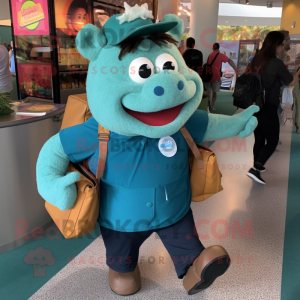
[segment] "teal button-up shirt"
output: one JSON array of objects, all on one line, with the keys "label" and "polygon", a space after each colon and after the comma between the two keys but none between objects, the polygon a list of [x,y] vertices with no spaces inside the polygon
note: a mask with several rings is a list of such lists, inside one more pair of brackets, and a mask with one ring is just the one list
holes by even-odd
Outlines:
[{"label": "teal button-up shirt", "polygon": [[[190,208],[191,200],[191,192],[189,176],[188,146],[180,131],[171,136],[177,144],[177,153],[172,157],[166,157],[159,150],[159,139],[153,139],[142,136],[130,137],[124,136],[111,132],[108,148],[108,153],[105,171],[100,186],[100,206],[99,223],[104,227],[118,231],[133,232],[151,230],[170,226],[183,218]],[[97,139],[98,127],[96,120],[92,117],[87,122],[60,131],[60,138],[65,152],[73,163],[77,163],[87,159],[91,171],[96,174],[98,158],[98,143]],[[208,116],[206,112],[197,110],[186,123],[186,127],[196,143],[201,143],[208,126]]]}]

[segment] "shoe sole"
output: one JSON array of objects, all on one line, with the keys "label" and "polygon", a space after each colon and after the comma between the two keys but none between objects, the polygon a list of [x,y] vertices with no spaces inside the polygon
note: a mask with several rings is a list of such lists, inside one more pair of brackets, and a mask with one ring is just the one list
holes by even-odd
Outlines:
[{"label": "shoe sole", "polygon": [[[211,286],[216,279],[221,276],[226,272],[230,265],[231,260],[229,256],[225,255],[226,256],[221,256],[215,259],[202,270],[201,276],[202,280],[195,285],[190,291],[189,289],[188,295],[194,295]],[[221,260],[222,258],[223,262],[221,265],[219,262],[220,258]]]},{"label": "shoe sole", "polygon": [[255,181],[261,184],[266,185],[266,183],[258,179],[257,177],[250,173],[246,173],[248,174],[246,175]]},{"label": "shoe sole", "polygon": [[262,170],[259,172],[262,173],[266,171],[266,169]]},{"label": "shoe sole", "polygon": [[136,294],[141,290],[141,286],[137,291],[131,294],[125,295],[119,294],[112,290],[112,288],[110,288],[112,292],[116,295],[120,296],[125,297],[131,296]]}]

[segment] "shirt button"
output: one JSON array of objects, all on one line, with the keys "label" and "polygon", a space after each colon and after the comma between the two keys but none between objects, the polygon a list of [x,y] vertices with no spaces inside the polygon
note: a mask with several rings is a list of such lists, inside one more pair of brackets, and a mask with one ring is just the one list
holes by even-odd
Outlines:
[{"label": "shirt button", "polygon": [[149,208],[150,208],[154,205],[150,202],[149,202],[145,205]]}]

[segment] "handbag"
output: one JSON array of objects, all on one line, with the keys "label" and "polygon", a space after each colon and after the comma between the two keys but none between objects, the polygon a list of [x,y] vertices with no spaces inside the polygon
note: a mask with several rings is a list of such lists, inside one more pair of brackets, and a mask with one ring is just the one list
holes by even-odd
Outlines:
[{"label": "handbag", "polygon": [[109,138],[109,132],[100,125],[98,131],[99,151],[99,157],[96,177],[84,166],[84,162],[77,164],[70,163],[68,167],[68,172],[78,171],[80,174],[80,179],[76,182],[77,192],[77,197],[74,205],[72,208],[63,211],[48,202],[45,202],[45,207],[58,228],[66,239],[74,238],[85,235],[95,230],[96,225],[99,214],[100,205],[99,188],[100,179],[103,175],[107,156],[107,149]]},{"label": "handbag", "polygon": [[292,106],[294,102],[293,95],[293,88],[295,87],[286,87],[283,89],[282,98],[282,104]]},{"label": "handbag", "polygon": [[205,200],[219,192],[223,190],[221,183],[222,174],[219,169],[215,153],[211,150],[205,147],[195,143],[193,139],[185,127],[184,125],[181,129],[181,133],[187,142],[190,148],[189,156],[190,170],[190,181],[192,197],[192,202],[200,202]]},{"label": "handbag", "polygon": [[217,53],[213,60],[211,64],[208,63],[209,59],[209,56],[207,63],[203,66],[202,71],[202,73],[200,75],[201,78],[204,83],[206,83],[210,82],[213,76],[213,72],[212,67],[215,61],[219,54],[220,53]]}]

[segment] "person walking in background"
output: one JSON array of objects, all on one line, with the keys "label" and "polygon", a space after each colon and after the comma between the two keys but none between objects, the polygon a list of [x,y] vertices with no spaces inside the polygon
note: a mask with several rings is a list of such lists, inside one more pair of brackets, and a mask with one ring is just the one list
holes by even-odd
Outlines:
[{"label": "person walking in background", "polygon": [[[191,69],[198,73],[200,77],[200,75],[202,71],[203,61],[203,54],[200,50],[194,49],[196,42],[195,44],[195,39],[191,37],[189,37],[186,41],[186,51],[183,53],[183,57],[187,66]],[[203,97],[210,99],[210,94],[206,89],[204,85],[204,90]]]},{"label": "person walking in background", "polygon": [[284,35],[284,45],[283,50],[282,52],[278,54],[278,58],[282,60],[284,64],[284,65],[288,65],[288,56],[287,52],[290,50],[291,50],[291,42],[290,35],[289,31],[283,30],[278,31]]},{"label": "person walking in background", "polygon": [[282,85],[293,86],[299,81],[300,70],[293,76],[287,69],[283,62],[276,57],[283,51],[285,46],[284,41],[284,35],[277,31],[272,31],[267,35],[262,48],[252,61],[249,68],[254,72],[257,70],[261,70],[262,84],[265,90],[265,103],[262,109],[257,113],[255,115],[258,121],[258,125],[254,132],[255,142],[253,151],[254,157],[254,165],[247,174],[247,176],[260,183],[265,185],[265,181],[262,179],[260,174],[265,171],[265,164],[274,152],[278,144],[279,138],[280,125],[277,112],[280,104],[279,95],[280,97],[280,90]]},{"label": "person walking in background", "polygon": [[10,43],[7,47],[7,51],[10,53],[12,49],[11,45]]},{"label": "person walking in background", "polygon": [[195,45],[195,39],[191,37],[189,37],[186,41],[186,49],[188,49],[184,52],[183,57],[187,66],[199,74],[202,74],[199,72],[201,72],[203,64],[203,56],[202,52],[196,49],[194,49]]},{"label": "person walking in background", "polygon": [[11,45],[10,43],[11,49],[9,53],[9,62],[11,75],[16,76],[15,69],[15,60],[13,48],[13,40],[11,40]]},{"label": "person walking in background", "polygon": [[[287,68],[288,70],[289,58],[288,53],[287,53],[291,48],[291,44],[290,35],[289,31],[283,30],[278,31],[281,32],[284,36],[284,48],[283,50],[277,57],[282,60],[284,64]],[[279,105],[278,110],[278,115],[280,121],[281,119],[281,115],[283,111],[281,105]],[[280,92],[280,104],[282,103],[282,96],[285,86],[282,86]],[[282,143],[279,139],[278,145],[282,145]]]},{"label": "person walking in background", "polygon": [[[222,63],[224,63],[228,62],[231,67],[236,71],[238,69],[232,60],[222,53],[220,53],[220,47],[219,43],[215,43],[213,46],[213,52],[209,55],[208,59],[208,63],[211,64],[215,58],[214,63],[212,66],[212,72],[213,76],[210,82],[204,84],[207,91],[213,94],[211,106],[210,104],[210,110],[216,110],[214,107],[217,98],[217,94],[220,90],[221,82],[221,77]],[[218,57],[215,60],[216,56]]]},{"label": "person walking in background", "polygon": [[11,92],[13,88],[12,84],[11,73],[9,69],[9,54],[7,50],[7,48],[2,45],[0,45],[0,93],[4,93],[8,98],[10,96],[10,92]]},{"label": "person walking in background", "polygon": [[297,84],[295,86],[293,90],[294,105],[293,110],[293,124],[296,128],[296,133],[300,134],[300,77],[299,80]]}]

